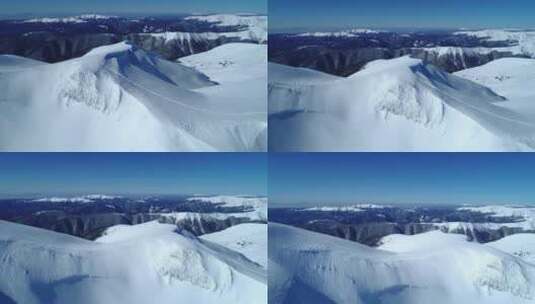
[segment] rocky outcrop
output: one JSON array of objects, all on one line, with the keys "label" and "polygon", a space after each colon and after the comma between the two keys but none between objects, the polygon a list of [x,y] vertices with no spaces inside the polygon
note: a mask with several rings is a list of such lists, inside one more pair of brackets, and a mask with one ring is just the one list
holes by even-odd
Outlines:
[{"label": "rocky outcrop", "polygon": [[163,223],[174,224],[180,229],[184,229],[197,236],[224,230],[232,226],[244,223],[257,222],[247,217],[234,216],[230,216],[225,218],[217,218],[208,216],[202,217],[193,217],[181,219],[178,220],[171,217],[164,216],[159,218],[159,222]]}]

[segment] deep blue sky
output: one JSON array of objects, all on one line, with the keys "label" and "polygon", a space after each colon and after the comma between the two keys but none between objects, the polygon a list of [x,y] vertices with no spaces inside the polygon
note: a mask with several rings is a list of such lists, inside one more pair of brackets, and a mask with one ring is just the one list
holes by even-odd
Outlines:
[{"label": "deep blue sky", "polygon": [[271,154],[269,160],[269,186],[270,206],[274,207],[283,205],[292,206],[340,204],[365,202],[388,203],[427,203],[446,204],[469,203],[535,203],[535,153],[504,153],[326,153],[314,153],[310,154]]},{"label": "deep blue sky", "polygon": [[37,15],[64,13],[83,13],[87,12],[110,13],[140,13],[144,14],[155,13],[196,13],[221,12],[267,13],[267,0],[45,0],[22,0],[16,1],[4,0],[0,2],[0,14],[7,15],[30,13]]},{"label": "deep blue sky", "polygon": [[267,155],[260,153],[161,153],[157,154],[129,153],[91,153],[87,154],[51,153],[40,154],[32,153],[0,153],[0,197],[10,197],[28,194],[88,194],[92,193],[115,194],[239,194],[266,195],[267,163]]},{"label": "deep blue sky", "polygon": [[363,27],[386,28],[399,27],[408,28],[451,28],[468,27],[472,28],[487,27],[535,27],[535,0],[450,0],[446,1],[430,0],[337,0],[333,1],[319,0],[269,0],[269,7],[270,29],[291,28],[299,27],[315,29],[343,27]]}]

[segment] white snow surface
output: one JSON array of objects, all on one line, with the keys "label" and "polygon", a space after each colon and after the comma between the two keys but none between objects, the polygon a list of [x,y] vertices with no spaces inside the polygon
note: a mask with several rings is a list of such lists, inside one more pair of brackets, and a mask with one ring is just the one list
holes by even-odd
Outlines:
[{"label": "white snow surface", "polygon": [[262,266],[267,272],[267,262],[268,224],[246,223],[233,226],[221,231],[209,234],[205,234],[200,237],[202,239],[213,242],[238,252],[242,254],[250,260]]},{"label": "white snow surface", "polygon": [[486,245],[519,257],[535,265],[535,234],[529,233],[524,233],[518,234],[511,235],[496,241],[488,243]]},{"label": "white snow surface", "polygon": [[267,45],[247,43],[228,43],[212,49],[206,52],[196,54],[180,58],[179,62],[188,66],[193,67],[208,76],[213,80],[219,83],[242,83],[247,80],[249,86],[257,82],[262,83],[264,88],[259,94],[263,93],[264,101],[266,99],[267,65]]},{"label": "white snow surface", "polygon": [[373,248],[357,243],[284,225],[269,223],[269,303],[319,303],[356,304],[361,303],[406,304],[499,303],[532,303],[535,298],[535,266],[518,257],[486,245],[468,242],[460,235],[447,234],[437,231],[412,236],[392,235],[387,237],[380,248]]},{"label": "white snow surface", "polygon": [[176,233],[175,226],[151,222],[134,226],[120,226],[111,228],[106,236],[93,242],[62,234],[22,225],[0,221],[0,268],[2,275],[0,279],[0,293],[17,303],[154,303],[249,303],[265,303],[267,299],[265,270],[239,253],[216,244]]},{"label": "white snow surface", "polygon": [[[317,72],[269,63],[269,146],[274,151],[532,151],[535,147],[535,124],[530,113],[524,109],[534,109],[525,103],[522,109],[516,106],[520,101],[507,99],[487,87],[456,75],[449,74],[414,58],[402,57],[396,59],[371,61],[364,69],[346,78],[323,75]],[[527,85],[522,92],[530,92]],[[499,68],[507,69],[506,65]]]},{"label": "white snow surface", "polygon": [[[530,118],[535,117],[535,108],[533,101],[535,98],[535,90],[531,89],[535,81],[535,59],[519,58],[502,58],[490,62],[484,65],[456,72],[455,75],[468,79],[484,86],[488,87],[498,94],[507,98],[508,102],[503,103],[504,108],[513,113],[522,113],[523,117]],[[531,138],[526,138],[526,141],[531,141]]]},{"label": "white snow surface", "polygon": [[[253,91],[243,88],[239,96],[231,96],[237,88],[216,83],[195,69],[176,63],[164,60],[126,43],[119,43],[114,45],[100,47],[79,58],[53,64],[35,64],[22,58],[15,59],[25,64],[13,65],[13,56],[0,56],[0,115],[0,150],[6,151],[266,151],[266,103],[256,99]],[[212,91],[202,92],[207,87],[218,87]]]}]

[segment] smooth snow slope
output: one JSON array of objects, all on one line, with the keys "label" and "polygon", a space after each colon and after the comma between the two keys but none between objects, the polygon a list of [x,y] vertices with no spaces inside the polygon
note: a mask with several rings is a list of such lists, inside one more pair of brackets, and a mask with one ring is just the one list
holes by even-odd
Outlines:
[{"label": "smooth snow slope", "polygon": [[238,253],[213,243],[176,233],[176,226],[151,222],[134,226],[118,226],[110,228],[105,236],[93,242],[66,235],[22,225],[0,221],[0,298],[10,299],[17,303],[161,303],[223,303],[266,303],[265,270]]},{"label": "smooth snow slope", "polygon": [[487,243],[486,245],[500,250],[522,258],[522,259],[535,265],[535,234],[529,233],[524,233],[522,234],[517,234],[511,235],[501,239],[494,242]]},{"label": "smooth snow slope", "polygon": [[241,253],[252,261],[259,264],[267,270],[267,262],[268,226],[267,224],[253,223],[246,223],[233,226],[222,231],[203,235],[199,238],[216,243]]},{"label": "smooth snow slope", "polygon": [[533,303],[535,299],[535,265],[525,262],[520,258],[482,244],[467,242],[463,236],[447,234],[436,231],[413,236],[393,235],[383,241],[384,245],[379,250],[353,242],[288,226],[269,223],[269,303],[287,303],[388,304],[426,304],[430,303],[443,304],[469,303],[473,304],[502,303]]},{"label": "smooth snow slope", "polygon": [[510,101],[486,87],[463,78],[442,71],[417,59],[403,57],[390,60],[379,60],[369,63],[365,69],[345,78],[323,75],[317,72],[269,63],[269,147],[275,151],[521,151],[535,148],[535,124],[528,114],[508,107]]},{"label": "smooth snow slope", "polygon": [[[535,83],[535,59],[519,58],[504,58],[495,60],[484,65],[456,72],[455,75],[465,78],[488,87],[498,94],[507,98],[508,102],[502,104],[503,107],[515,113],[521,113],[526,117],[532,118],[535,117],[535,108],[534,104],[535,96],[535,91],[533,87]],[[525,139],[532,141],[534,139]]]},{"label": "smooth snow slope", "polygon": [[20,64],[14,65],[12,57],[0,56],[0,150],[7,151],[261,151],[265,149],[266,110],[252,110],[250,100],[246,100],[247,91],[240,98],[232,99],[227,95],[208,94],[198,90],[208,87],[216,87],[225,94],[224,87],[192,68],[164,60],[126,43],[120,43],[115,45],[100,47],[79,58],[55,64],[34,65],[25,59],[19,58]]},{"label": "smooth snow slope", "polygon": [[267,151],[267,114],[267,45],[263,44],[241,43],[228,43],[205,52],[181,58],[178,62],[197,69],[221,85],[208,87],[197,90],[211,98],[222,100],[228,109],[238,108],[247,113],[262,113],[255,125],[250,126],[250,135],[244,129],[242,135],[246,139],[253,136],[257,139],[253,144],[258,150]]}]

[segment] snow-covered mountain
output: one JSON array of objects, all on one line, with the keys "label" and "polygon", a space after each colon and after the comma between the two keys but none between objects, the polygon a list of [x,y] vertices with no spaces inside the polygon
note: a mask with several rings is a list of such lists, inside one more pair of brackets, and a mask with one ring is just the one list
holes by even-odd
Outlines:
[{"label": "snow-covered mountain", "polygon": [[349,29],[335,32],[279,33],[273,33],[269,34],[270,44],[269,60],[273,62],[298,67],[305,67],[344,77],[351,75],[361,70],[370,62],[381,59],[388,59],[406,56],[421,59],[447,72],[455,72],[465,69],[479,66],[501,58],[518,57],[535,58],[535,31],[527,29],[521,30],[501,29],[436,31],[429,29],[425,29],[414,31],[379,31],[363,29]]},{"label": "snow-covered mountain", "polygon": [[140,45],[150,49],[165,49],[169,51],[179,49],[181,54],[194,54],[199,53],[199,49],[209,50],[216,46],[231,43],[245,43],[266,44],[268,39],[267,28],[267,17],[255,15],[208,15],[204,16],[191,16],[184,18],[187,20],[192,20],[210,23],[216,28],[220,28],[224,29],[231,27],[236,30],[230,31],[211,31],[193,32],[175,31],[149,32],[140,33],[131,37],[135,41]]},{"label": "snow-covered mountain", "polygon": [[114,196],[99,194],[92,194],[88,195],[69,197],[47,197],[34,199],[29,202],[38,202],[59,203],[91,203],[97,200],[109,200],[120,199],[122,196]]},{"label": "snow-covered mountain", "polygon": [[196,196],[188,198],[187,200],[193,202],[205,202],[211,203],[218,206],[230,208],[235,207],[243,208],[245,210],[258,214],[258,218],[263,220],[267,220],[267,213],[268,201],[267,197],[247,196],[239,196],[219,195],[214,196]]},{"label": "snow-covered mountain", "polygon": [[340,206],[323,206],[300,209],[300,211],[305,211],[330,212],[360,212],[364,211],[368,209],[381,209],[389,207],[391,207],[387,205],[365,204],[354,204],[356,205]]},{"label": "snow-covered mountain", "polygon": [[[230,26],[241,27],[242,30],[237,32],[240,37],[245,40],[252,40],[261,43],[267,42],[267,38],[268,20],[267,16],[259,15],[228,14],[227,14],[215,14],[211,15],[199,15],[189,16],[184,19],[189,20],[196,20],[215,24],[217,26]],[[223,35],[227,35],[231,33],[226,33]]]},{"label": "snow-covered mountain", "polygon": [[82,15],[66,17],[47,17],[30,19],[19,21],[25,23],[86,23],[90,21],[103,20],[119,18],[116,16],[112,16],[96,14],[82,14]]},{"label": "snow-covered mountain", "polygon": [[486,205],[488,206],[464,207],[457,209],[460,210],[480,213],[500,221],[491,223],[472,223],[458,222],[436,223],[435,225],[442,228],[446,231],[461,229],[472,229],[477,228],[498,229],[503,227],[519,229],[521,231],[528,231],[530,232],[535,231],[535,208],[527,206],[520,206]]},{"label": "snow-covered mountain", "polygon": [[[174,212],[150,214],[157,217],[160,222],[173,224],[179,227],[183,227],[196,235],[202,235],[225,229],[231,229],[227,227],[244,227],[244,223],[260,223],[265,224],[268,220],[268,205],[266,197],[223,196],[222,196],[195,196],[186,200],[193,203],[209,203],[220,208],[226,208],[227,212]],[[235,212],[230,212],[227,210],[235,210]],[[239,230],[243,228],[235,228]]]},{"label": "snow-covered mountain", "polygon": [[197,196],[189,198],[181,195],[167,196],[158,195],[141,199],[137,197],[96,194],[89,195],[38,197],[30,198],[0,199],[0,220],[4,220],[59,232],[91,240],[100,237],[107,228],[118,225],[135,225],[153,221],[175,225],[178,229],[186,230],[197,236],[221,231],[233,226],[245,223],[267,223],[267,198],[256,196]]},{"label": "snow-covered mountain", "polygon": [[[362,70],[346,78],[332,76],[313,71],[269,63],[269,146],[275,151],[522,151],[535,149],[535,125],[532,121],[533,108],[525,100],[511,94],[503,96],[487,87],[465,78],[464,74],[452,75],[414,58],[402,57],[396,59],[372,61]],[[525,86],[515,93],[519,95],[530,93],[529,86]],[[523,81],[529,81],[526,75],[522,75]],[[500,69],[508,69],[505,64]]]},{"label": "snow-covered mountain", "polygon": [[[266,270],[256,262],[252,261],[243,254],[225,246],[226,242],[239,237],[233,232],[220,239],[214,235],[208,240],[198,239],[186,233],[177,232],[176,226],[153,222],[132,226],[116,226],[107,230],[106,235],[93,242],[62,234],[7,222],[0,221],[0,273],[0,300],[9,303],[144,303],[152,302],[167,303],[185,302],[190,303],[267,303]],[[253,242],[263,242],[264,238],[251,236]]]},{"label": "snow-covered mountain", "polygon": [[[239,226],[244,227],[244,223],[260,223],[265,224],[268,220],[268,205],[266,197],[230,196],[194,196],[186,200],[193,203],[209,203],[220,208],[226,208],[227,212],[174,212],[150,214],[157,217],[160,222],[173,224],[179,227],[183,227],[196,235],[202,235],[234,226],[235,227]],[[235,212],[230,212],[227,210],[235,210]],[[239,230],[243,228],[235,228]]]},{"label": "snow-covered mountain", "polygon": [[267,16],[257,15],[231,14],[200,15],[188,16],[179,15],[175,16],[140,16],[134,17],[87,14],[78,16],[57,17],[53,16],[23,20],[0,20],[0,54],[10,54],[52,63],[80,57],[96,47],[113,44],[123,41],[129,41],[148,52],[154,52],[168,60],[174,60],[186,56],[207,51],[221,45],[238,42],[257,44],[267,44]]},{"label": "snow-covered mountain", "polygon": [[343,30],[339,31],[325,32],[308,32],[295,34],[295,36],[300,37],[337,37],[354,38],[358,37],[362,34],[375,34],[383,32],[384,31],[369,29],[361,29],[357,28],[355,29]]},{"label": "snow-covered mountain", "polygon": [[512,46],[488,48],[489,50],[502,51],[506,51],[510,52],[514,55],[519,55],[534,58],[535,56],[535,30],[507,29],[486,29],[482,30],[468,31],[470,30],[459,31],[454,34],[459,35],[473,36],[490,42],[510,42]]},{"label": "snow-covered mountain", "polygon": [[[433,303],[442,304],[465,303],[532,303],[535,298],[535,265],[519,256],[498,249],[499,245],[489,245],[467,242],[463,236],[448,234],[437,231],[412,236],[392,235],[383,239],[383,245],[378,249],[369,247],[356,243],[288,226],[269,223],[269,303],[333,303],[342,304],[347,303],[416,304]],[[522,244],[512,239],[515,244],[533,252],[532,243]],[[535,235],[530,235],[531,240],[535,240]]]},{"label": "snow-covered mountain", "polygon": [[[238,92],[235,87],[217,83],[193,68],[177,63],[164,60],[153,54],[145,52],[128,43],[118,44],[97,48],[82,57],[54,64],[45,64],[11,56],[0,56],[0,89],[3,93],[0,105],[0,150],[9,151],[261,151],[266,149],[266,117],[265,105],[254,90],[243,89]],[[262,57],[259,51],[254,54]],[[232,52],[232,46],[226,50]]]}]

